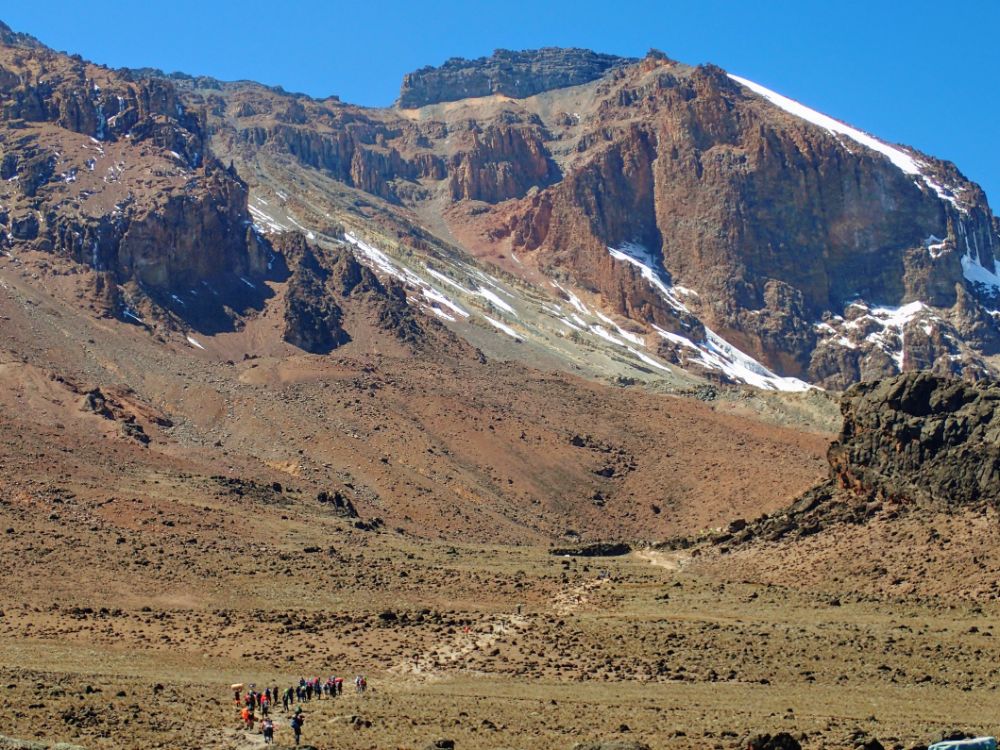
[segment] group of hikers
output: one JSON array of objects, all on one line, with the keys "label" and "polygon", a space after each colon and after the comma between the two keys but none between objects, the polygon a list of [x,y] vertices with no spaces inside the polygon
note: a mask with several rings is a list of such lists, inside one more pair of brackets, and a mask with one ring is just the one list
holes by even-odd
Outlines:
[{"label": "group of hikers", "polygon": [[[278,686],[266,687],[262,692],[252,683],[244,693],[244,683],[232,684],[235,705],[240,708],[240,715],[244,729],[253,731],[258,720],[257,713],[260,712],[260,731],[263,736],[265,744],[273,744],[275,723],[270,714],[275,710],[280,697],[283,713],[287,714],[292,706],[297,703],[288,724],[293,731],[295,744],[299,746],[305,717],[301,703],[324,698],[335,698],[343,694],[344,678],[331,676],[325,681],[318,677],[312,679],[300,678],[299,683],[279,692]],[[367,679],[362,675],[357,675],[354,680],[355,691],[360,695],[367,691]]]}]

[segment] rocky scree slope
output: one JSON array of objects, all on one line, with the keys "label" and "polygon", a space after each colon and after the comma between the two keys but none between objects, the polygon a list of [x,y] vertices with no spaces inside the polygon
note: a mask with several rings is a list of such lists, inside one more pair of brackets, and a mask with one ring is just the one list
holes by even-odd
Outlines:
[{"label": "rocky scree slope", "polygon": [[[999,352],[997,259],[998,226],[981,191],[948,162],[883,142],[712,66],[687,67],[655,52],[640,61],[595,61],[584,54],[543,50],[449,63],[408,76],[399,102],[408,109],[362,109],[331,99],[321,101],[249,84],[225,84],[195,79],[179,82],[188,99],[206,105],[214,146],[241,163],[240,172],[258,188],[284,192],[314,169],[347,188],[344,197],[314,198],[335,211],[371,218],[373,209],[404,234],[413,230],[413,250],[430,240],[452,244],[534,284],[559,304],[572,300],[553,281],[609,315],[640,327],[645,355],[728,380],[775,386],[785,375],[833,388],[916,368],[980,378],[993,370],[989,359]],[[555,58],[575,71],[565,81],[544,71]],[[506,87],[490,71],[508,66],[519,85]],[[504,96],[490,96],[471,80],[486,80]]]}]

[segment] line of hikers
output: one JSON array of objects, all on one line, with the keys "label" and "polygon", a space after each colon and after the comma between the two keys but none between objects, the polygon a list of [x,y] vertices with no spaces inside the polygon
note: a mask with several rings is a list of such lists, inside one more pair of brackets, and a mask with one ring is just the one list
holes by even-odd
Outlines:
[{"label": "line of hikers", "polygon": [[[234,702],[237,707],[241,707],[240,716],[245,730],[252,731],[257,721],[256,711],[259,710],[261,715],[261,730],[265,744],[273,744],[275,723],[270,714],[278,700],[279,690],[277,686],[267,687],[262,691],[257,690],[255,684],[251,684],[244,694],[244,684],[240,683],[230,686],[234,693]],[[296,702],[310,701],[313,699],[334,698],[343,694],[343,678],[331,676],[325,681],[318,677],[311,679],[300,678],[299,683],[280,692],[283,712],[287,714],[291,705]],[[302,706],[298,704],[289,723],[294,735],[295,744],[299,746],[304,718]],[[355,690],[359,695],[367,691],[367,679],[362,675],[357,675],[354,680]]]}]

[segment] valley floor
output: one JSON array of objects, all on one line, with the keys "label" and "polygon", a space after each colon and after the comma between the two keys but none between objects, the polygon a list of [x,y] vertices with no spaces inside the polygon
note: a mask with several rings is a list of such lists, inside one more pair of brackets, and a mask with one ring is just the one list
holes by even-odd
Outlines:
[{"label": "valley floor", "polygon": [[[803,591],[772,585],[721,580],[678,552],[588,560],[551,557],[544,550],[405,544],[375,537],[364,544],[365,574],[381,580],[381,586],[329,585],[311,566],[292,561],[290,572],[264,564],[232,586],[258,591],[259,601],[225,608],[164,600],[152,606],[118,606],[118,595],[53,598],[41,591],[20,601],[4,597],[0,622],[0,688],[4,692],[0,721],[10,736],[68,741],[87,747],[251,748],[262,743],[260,735],[243,732],[227,686],[234,681],[286,687],[302,676],[367,674],[369,693],[306,703],[305,741],[322,748],[420,748],[440,737],[454,739],[458,748],[566,747],[583,740],[622,739],[675,748],[734,747],[747,733],[787,731],[804,736],[804,748],[851,748],[856,737],[875,736],[886,746],[910,747],[954,728],[998,732],[993,710],[1000,648],[992,630],[998,607],[914,597],[899,600]],[[278,742],[290,742],[290,730],[278,711]],[[32,581],[32,564],[21,558],[19,574]],[[425,581],[424,592],[400,583],[409,577]]]}]

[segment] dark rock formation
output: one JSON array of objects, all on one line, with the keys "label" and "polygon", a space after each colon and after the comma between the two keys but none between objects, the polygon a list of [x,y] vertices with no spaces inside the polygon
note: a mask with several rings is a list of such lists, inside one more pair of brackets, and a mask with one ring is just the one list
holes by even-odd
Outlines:
[{"label": "dark rock formation", "polygon": [[829,453],[832,474],[838,485],[858,497],[939,507],[985,503],[1000,505],[1000,385],[994,382],[972,384],[927,373],[917,373],[854,386],[843,397],[844,427]]},{"label": "dark rock formation", "polygon": [[793,737],[789,733],[782,732],[772,736],[767,734],[758,735],[749,739],[746,745],[747,750],[801,750],[801,744]]},{"label": "dark rock formation", "polygon": [[410,346],[420,346],[425,340],[426,330],[407,303],[405,291],[395,283],[384,284],[366,267],[361,265],[347,247],[327,249],[309,245],[300,232],[282,234],[275,242],[275,249],[280,252],[291,270],[286,293],[284,340],[310,353],[325,354],[350,341],[351,336],[346,328],[348,313]]},{"label": "dark rock formation", "polygon": [[451,58],[439,67],[427,66],[405,76],[402,85],[398,105],[403,108],[415,108],[435,103],[500,94],[515,98],[527,97],[544,91],[587,83],[604,75],[608,70],[629,63],[630,59],[581,49],[543,48],[538,50],[524,51],[496,50],[492,56],[475,59]]},{"label": "dark rock formation", "polygon": [[993,382],[971,383],[922,371],[855,385],[842,398],[843,427],[838,439],[829,447],[830,478],[802,495],[783,511],[731,526],[727,533],[708,538],[708,543],[730,547],[756,540],[775,541],[809,536],[839,523],[861,524],[888,509],[899,511],[916,508],[941,510],[959,507],[1000,506],[1000,384]]},{"label": "dark rock formation", "polygon": [[556,556],[604,557],[627,555],[631,552],[631,548],[628,544],[619,542],[620,543],[594,543],[577,547],[557,548],[549,549],[549,554]]}]

